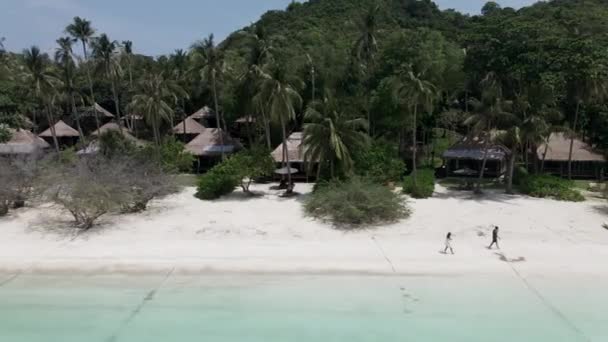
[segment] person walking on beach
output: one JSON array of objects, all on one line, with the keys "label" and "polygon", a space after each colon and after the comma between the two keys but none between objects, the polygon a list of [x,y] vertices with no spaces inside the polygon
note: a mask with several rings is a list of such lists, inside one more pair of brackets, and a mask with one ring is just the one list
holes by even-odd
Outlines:
[{"label": "person walking on beach", "polygon": [[498,234],[499,230],[499,227],[497,226],[496,225],[492,232],[492,242],[488,248],[488,249],[492,249],[493,245],[496,245],[497,248],[500,249],[498,242],[499,238]]},{"label": "person walking on beach", "polygon": [[445,244],[444,254],[447,254],[448,248],[453,256],[454,252],[452,245],[452,234],[453,233],[449,232],[446,237]]}]

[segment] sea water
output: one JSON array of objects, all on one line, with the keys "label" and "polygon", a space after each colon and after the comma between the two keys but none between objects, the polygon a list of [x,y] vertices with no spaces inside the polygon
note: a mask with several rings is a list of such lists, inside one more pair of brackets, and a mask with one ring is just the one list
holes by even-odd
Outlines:
[{"label": "sea water", "polygon": [[4,275],[0,280],[0,342],[107,342],[202,341],[225,342],[250,341],[254,342],[283,341],[291,342],[332,341],[446,341],[547,342],[608,341],[608,299],[606,283],[601,280],[534,278],[525,279],[501,276],[418,276],[324,275],[218,275],[196,276],[165,275],[149,276],[67,276]]}]

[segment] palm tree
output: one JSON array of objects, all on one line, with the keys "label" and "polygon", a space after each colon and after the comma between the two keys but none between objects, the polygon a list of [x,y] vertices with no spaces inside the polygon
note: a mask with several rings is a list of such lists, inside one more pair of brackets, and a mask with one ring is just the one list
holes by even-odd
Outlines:
[{"label": "palm tree", "polygon": [[[353,55],[364,75],[366,83],[370,83],[375,69],[375,57],[378,52],[377,31],[377,19],[380,7],[378,5],[374,6],[371,6],[359,21],[359,30],[360,34],[354,46]],[[368,95],[366,99],[368,125],[371,129],[371,119],[370,100]]]},{"label": "palm tree", "polygon": [[95,30],[92,26],[90,21],[79,17],[74,17],[73,22],[67,26],[65,31],[73,38],[80,41],[82,45],[84,62],[87,77],[90,99],[90,104],[95,114],[97,129],[100,127],[100,123],[98,115],[94,108],[96,102],[93,87],[93,83],[91,75],[91,71],[88,64],[88,59],[87,46],[91,41],[95,33]]},{"label": "palm tree", "polygon": [[97,63],[97,71],[104,74],[110,83],[111,85],[115,106],[115,110],[120,131],[122,132],[120,105],[117,87],[118,80],[123,72],[119,61],[119,55],[117,50],[119,46],[118,41],[111,41],[106,34],[102,34],[101,36],[93,40],[91,44],[93,50],[92,54]]},{"label": "palm tree", "polygon": [[62,37],[57,40],[58,47],[55,52],[55,60],[59,65],[62,71],[63,91],[69,103],[73,118],[75,119],[79,133],[81,142],[84,142],[84,135],[80,121],[80,117],[76,108],[76,101],[75,99],[77,95],[76,82],[76,78],[74,57],[72,47],[76,40],[70,37]]},{"label": "palm tree", "polygon": [[159,146],[161,142],[160,131],[160,127],[164,121],[170,122],[174,114],[173,106],[177,104],[179,99],[187,97],[185,92],[175,81],[167,79],[162,73],[150,75],[141,81],[138,88],[138,94],[133,97],[132,101],[128,107],[143,114],[145,120],[153,129],[155,143]]},{"label": "palm tree", "polygon": [[[241,34],[250,39],[250,52],[247,59],[247,66],[243,74],[239,77],[241,90],[240,95],[243,99],[245,110],[248,113],[258,113],[262,118],[263,126],[266,140],[267,148],[271,150],[270,122],[267,116],[267,108],[262,104],[256,102],[254,97],[258,87],[263,70],[263,66],[272,62],[272,52],[273,48],[262,26],[255,26],[251,32],[241,30]],[[248,131],[250,143],[251,143],[251,131],[250,122],[248,119]]]},{"label": "palm tree", "polygon": [[331,179],[335,178],[337,166],[345,174],[351,173],[353,167],[352,152],[364,148],[368,141],[369,136],[363,132],[367,129],[366,120],[361,118],[350,119],[339,111],[337,104],[330,94],[324,100],[312,102],[305,112],[305,120],[303,142],[305,149],[304,159],[307,165],[312,166],[314,162],[318,162],[318,171],[319,173],[323,162],[329,162]]},{"label": "palm tree", "polygon": [[264,103],[268,111],[270,118],[280,124],[282,132],[284,165],[287,169],[289,186],[287,193],[293,192],[293,186],[291,176],[291,166],[287,149],[287,124],[296,118],[296,110],[302,106],[302,99],[297,90],[296,85],[298,81],[289,77],[282,65],[277,63],[269,66],[269,70],[261,75],[261,80],[258,94],[256,96],[257,103]]},{"label": "palm tree", "polygon": [[409,114],[411,114],[412,126],[412,180],[415,188],[417,185],[417,137],[418,115],[419,107],[421,107],[429,113],[432,113],[434,102],[438,95],[437,87],[431,82],[424,79],[424,75],[420,74],[415,74],[410,65],[400,68],[397,74],[389,78],[389,84],[392,89],[394,101],[399,104],[408,107]]},{"label": "palm tree", "polygon": [[[195,43],[191,46],[191,54],[195,62],[195,66],[198,70],[202,79],[209,83],[210,83],[213,96],[215,115],[218,128],[222,127],[222,121],[219,109],[217,81],[221,76],[224,70],[224,61],[223,54],[220,49],[215,46],[213,33],[208,36],[209,37]],[[220,133],[220,144],[223,145],[223,135]],[[222,148],[222,160],[225,156],[223,149]]]},{"label": "palm tree", "polygon": [[133,45],[132,41],[126,40],[127,41],[122,41],[122,45],[125,59],[126,60],[127,68],[129,76],[129,87],[133,87],[132,63],[133,51],[132,49]]},{"label": "palm tree", "polygon": [[52,114],[52,103],[54,91],[60,82],[53,73],[50,67],[50,61],[48,55],[42,53],[38,47],[34,46],[23,51],[23,58],[25,70],[24,74],[24,78],[31,88],[34,96],[39,100],[41,105],[45,110],[48,123],[49,124],[56,152],[59,153],[59,145],[54,126],[55,123]]},{"label": "palm tree", "polygon": [[575,97],[576,105],[574,121],[571,127],[569,154],[568,163],[568,178],[572,180],[572,162],[574,142],[577,133],[579,122],[581,108],[588,102],[595,100],[603,100],[608,94],[607,84],[606,84],[605,80],[598,75],[586,75],[575,81]]},{"label": "palm tree", "polygon": [[[170,78],[177,83],[181,88],[185,90],[187,86],[188,82],[190,78],[188,72],[189,66],[189,62],[188,55],[185,51],[181,49],[177,49],[169,58],[170,70]],[[182,115],[183,123],[183,129],[186,133],[186,119],[187,117],[185,105],[185,101],[189,96],[183,96],[179,99],[180,111]],[[184,135],[184,139],[188,139],[186,135]]]},{"label": "palm tree", "polygon": [[473,131],[480,136],[484,135],[484,154],[477,184],[474,193],[481,194],[481,185],[484,175],[490,148],[493,138],[493,131],[500,125],[513,120],[515,116],[507,110],[513,105],[510,101],[505,101],[502,96],[502,87],[499,80],[492,71],[481,81],[481,88],[484,89],[481,101],[473,98],[469,101],[473,111],[470,116],[465,120],[464,124],[468,126],[472,127]]}]

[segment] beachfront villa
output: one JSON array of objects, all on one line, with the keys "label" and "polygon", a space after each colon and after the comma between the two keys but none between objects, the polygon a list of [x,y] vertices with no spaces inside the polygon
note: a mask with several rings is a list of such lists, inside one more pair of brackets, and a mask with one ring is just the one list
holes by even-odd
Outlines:
[{"label": "beachfront villa", "polygon": [[227,155],[235,153],[243,148],[239,141],[233,138],[226,132],[220,128],[205,128],[204,130],[185,146],[185,150],[196,156],[196,171],[199,172],[207,170],[221,160],[222,154]]},{"label": "beachfront villa", "polygon": [[220,126],[216,119],[215,113],[209,106],[204,106],[197,111],[188,117],[200,122],[204,127],[215,128]]},{"label": "beachfront villa", "polygon": [[80,137],[80,135],[78,131],[65,123],[64,121],[60,120],[54,124],[52,128],[50,127],[38,135],[40,137],[44,139],[48,143],[52,145],[53,143],[53,132],[58,141],[59,146],[62,148],[69,147],[76,145]]},{"label": "beachfront villa", "polygon": [[[568,177],[568,164],[570,153],[571,138],[562,133],[553,133],[546,143],[541,144],[536,151],[537,157],[541,164],[541,168],[542,172],[562,177]],[[573,142],[572,157],[572,177],[580,179],[593,179],[602,180],[605,178],[607,170],[607,160],[605,155],[597,151],[591,146],[580,139],[575,138]]]},{"label": "beachfront villa", "polygon": [[179,123],[174,127],[173,126],[172,132],[177,136],[179,140],[183,141],[185,143],[189,143],[199,135],[204,132],[206,128],[201,124],[193,116],[189,116],[183,121]]},{"label": "beachfront villa", "polygon": [[[297,170],[298,172],[292,175],[293,179],[298,180],[309,180],[311,175],[309,172],[308,167],[305,163],[305,148],[303,144],[303,132],[294,132],[287,138],[286,151],[289,158],[290,167]],[[278,168],[283,168],[283,165],[286,159],[284,145],[282,142],[272,153],[272,157],[277,165]]]},{"label": "beachfront villa", "polygon": [[11,130],[12,136],[10,140],[4,143],[0,143],[0,155],[5,156],[34,155],[43,153],[47,150],[51,148],[51,145],[44,140],[33,133],[24,129],[19,129],[15,130]]},{"label": "beachfront villa", "polygon": [[507,164],[507,160],[511,152],[509,149],[502,145],[491,142],[487,151],[485,138],[487,134],[483,134],[475,136],[466,136],[444,152],[443,157],[446,169],[446,173],[447,177],[478,177],[485,156],[487,159],[484,175],[487,178],[499,178],[506,172]]}]

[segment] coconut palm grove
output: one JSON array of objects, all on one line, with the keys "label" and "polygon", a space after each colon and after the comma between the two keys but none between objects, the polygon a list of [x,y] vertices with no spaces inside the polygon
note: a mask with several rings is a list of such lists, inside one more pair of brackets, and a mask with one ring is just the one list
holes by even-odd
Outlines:
[{"label": "coconut palm grove", "polygon": [[[529,194],[581,201],[571,181],[576,179],[601,180],[607,175],[605,152],[608,147],[608,116],[605,104],[608,94],[607,6],[601,1],[554,0],[515,10],[489,1],[478,15],[466,15],[453,10],[440,11],[432,1],[324,0],[290,4],[285,10],[268,12],[258,21],[217,42],[212,32],[168,55],[154,57],[137,54],[137,42],[114,40],[93,22],[79,16],[66,24],[63,37],[57,37],[55,53],[47,54],[34,45],[18,54],[2,50],[0,76],[0,144],[7,175],[23,173],[24,162],[28,169],[59,169],[67,163],[75,169],[104,157],[108,171],[118,169],[110,165],[140,158],[162,173],[200,173],[199,196],[209,200],[232,192],[239,185],[261,179],[278,179],[289,196],[299,181],[316,181],[320,186],[338,181],[341,187],[369,183],[390,187],[404,182],[404,192],[423,198],[432,195],[435,178],[452,178],[479,195],[487,184],[503,186],[507,193],[522,191]],[[5,189],[3,212],[15,202],[25,201],[24,189]],[[40,186],[65,182],[64,176]]]}]

